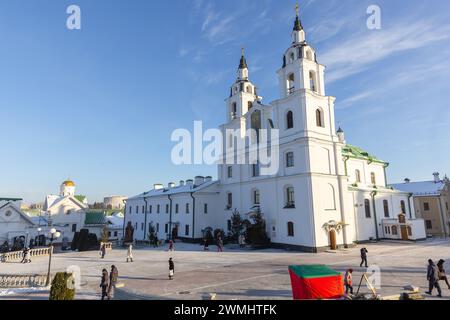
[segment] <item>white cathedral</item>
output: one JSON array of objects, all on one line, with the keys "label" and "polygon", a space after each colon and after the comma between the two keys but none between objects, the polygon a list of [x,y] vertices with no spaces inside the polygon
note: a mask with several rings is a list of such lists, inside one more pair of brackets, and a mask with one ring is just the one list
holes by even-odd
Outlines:
[{"label": "white cathedral", "polygon": [[[360,242],[383,239],[416,240],[426,239],[424,221],[416,218],[410,194],[396,190],[387,185],[386,170],[389,164],[361,149],[346,143],[343,130],[335,128],[334,97],[326,96],[324,75],[325,67],[318,62],[315,50],[307,43],[303,27],[297,13],[292,34],[292,43],[283,55],[283,64],[278,72],[280,98],[265,106],[249,78],[246,59],[242,53],[236,79],[226,103],[226,122],[220,128],[225,138],[227,129],[240,129],[245,132],[246,128],[267,129],[279,129],[279,171],[272,175],[261,175],[258,166],[249,164],[218,164],[218,181],[198,176],[193,180],[181,181],[178,185],[170,182],[167,187],[157,183],[152,190],[127,199],[124,224],[134,226],[134,240],[148,240],[149,231],[153,227],[161,240],[174,235],[186,241],[197,241],[202,239],[204,230],[219,228],[229,232],[232,213],[236,210],[244,216],[257,210],[262,213],[266,223],[266,233],[274,247],[285,247],[312,252],[351,246]],[[227,140],[223,142],[225,152],[237,147]]]}]

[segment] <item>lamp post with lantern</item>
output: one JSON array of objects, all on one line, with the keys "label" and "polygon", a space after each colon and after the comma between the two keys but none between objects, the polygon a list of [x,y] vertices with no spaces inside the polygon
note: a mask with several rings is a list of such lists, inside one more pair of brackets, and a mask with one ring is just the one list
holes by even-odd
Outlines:
[{"label": "lamp post with lantern", "polygon": [[39,248],[42,244],[41,243],[40,233],[42,230],[41,226],[40,228],[39,226],[37,229],[38,234],[37,243],[37,244]]},{"label": "lamp post with lantern", "polygon": [[49,233],[48,235],[49,241],[50,239],[49,254],[49,260],[47,277],[46,286],[49,286],[50,284],[50,280],[51,264],[53,248],[53,242],[61,236],[61,233],[59,232],[54,228],[52,228]]}]

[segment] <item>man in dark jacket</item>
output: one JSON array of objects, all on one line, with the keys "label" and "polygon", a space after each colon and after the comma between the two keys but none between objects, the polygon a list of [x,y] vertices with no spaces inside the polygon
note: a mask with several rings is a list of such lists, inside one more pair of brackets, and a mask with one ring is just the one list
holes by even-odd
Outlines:
[{"label": "man in dark jacket", "polygon": [[115,289],[118,279],[118,270],[116,266],[112,264],[109,279],[108,296],[108,300],[110,300],[114,295]]},{"label": "man in dark jacket", "polygon": [[102,272],[102,276],[100,286],[102,289],[102,296],[101,300],[104,300],[106,296],[107,297],[108,297],[108,293],[109,281],[108,273],[106,269],[103,269]]},{"label": "man in dark jacket", "polygon": [[361,256],[361,260],[360,267],[362,267],[364,263],[365,265],[365,267],[368,268],[367,255],[368,251],[365,247],[360,250]]},{"label": "man in dark jacket", "polygon": [[424,293],[431,295],[434,288],[436,288],[438,292],[438,297],[442,297],[442,292],[439,283],[438,269],[437,267],[431,259],[429,259],[428,262],[429,264],[427,270],[427,279],[429,282],[429,291]]}]

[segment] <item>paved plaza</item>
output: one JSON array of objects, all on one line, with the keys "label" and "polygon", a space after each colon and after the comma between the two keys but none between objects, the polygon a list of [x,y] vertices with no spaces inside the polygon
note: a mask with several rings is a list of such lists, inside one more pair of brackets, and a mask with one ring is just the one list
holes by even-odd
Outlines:
[{"label": "paved plaza", "polygon": [[[359,247],[337,251],[312,254],[271,249],[254,251],[247,249],[241,250],[233,246],[226,247],[224,252],[220,253],[215,252],[215,246],[210,247],[211,252],[203,252],[201,245],[193,244],[176,243],[175,252],[167,252],[167,247],[156,249],[144,248],[134,249],[134,263],[126,263],[126,250],[116,248],[102,260],[97,251],[74,253],[61,253],[53,255],[52,272],[63,271],[70,266],[79,266],[81,273],[81,287],[77,292],[76,299],[100,299],[99,287],[101,270],[115,264],[119,270],[119,282],[125,286],[117,290],[115,299],[208,299],[213,292],[218,299],[225,300],[248,299],[292,299],[288,266],[294,264],[325,264],[342,273],[349,267],[354,268],[354,281],[356,287],[364,269],[359,267]],[[369,263],[379,266],[381,270],[381,289],[377,292],[383,296],[400,293],[405,285],[409,284],[420,287],[422,292],[427,291],[426,271],[427,259],[450,259],[450,241],[438,239],[415,243],[383,242],[364,245],[369,251]],[[0,274],[46,274],[48,258],[43,257],[34,259],[31,264],[9,263],[0,263]],[[0,299],[48,299],[48,290],[31,292],[27,290],[7,292],[0,290]],[[168,280],[168,258],[172,256],[175,263],[175,280]],[[450,291],[442,281],[443,299],[450,299]],[[363,285],[362,292],[368,293],[369,289]]]}]

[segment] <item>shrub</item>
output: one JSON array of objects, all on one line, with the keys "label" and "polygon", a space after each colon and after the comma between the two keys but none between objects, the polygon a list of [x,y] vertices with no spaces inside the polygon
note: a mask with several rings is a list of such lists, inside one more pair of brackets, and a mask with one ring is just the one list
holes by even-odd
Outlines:
[{"label": "shrub", "polygon": [[[74,282],[73,275],[65,272],[58,272],[52,281],[49,300],[74,300],[75,295]],[[74,289],[70,289],[70,287],[73,288]]]}]

